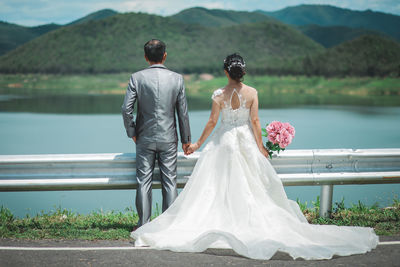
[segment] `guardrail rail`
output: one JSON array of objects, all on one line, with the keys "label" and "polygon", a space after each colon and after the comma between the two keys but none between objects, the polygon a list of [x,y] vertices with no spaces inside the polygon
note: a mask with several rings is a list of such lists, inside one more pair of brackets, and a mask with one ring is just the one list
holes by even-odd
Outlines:
[{"label": "guardrail rail", "polygon": [[[108,153],[106,154],[61,154],[39,155],[0,155],[0,191],[38,191],[61,190],[94,190],[117,189],[133,189],[137,188],[135,153]],[[312,150],[287,150],[272,158],[271,162],[285,186],[321,185],[320,208],[320,216],[327,217],[331,215],[332,203],[333,185],[356,184],[377,184],[400,183],[400,149],[316,149]],[[196,163],[200,153],[195,153],[189,156],[178,153],[178,187],[184,187]],[[154,188],[161,188],[158,165],[156,166],[153,184]]]}]

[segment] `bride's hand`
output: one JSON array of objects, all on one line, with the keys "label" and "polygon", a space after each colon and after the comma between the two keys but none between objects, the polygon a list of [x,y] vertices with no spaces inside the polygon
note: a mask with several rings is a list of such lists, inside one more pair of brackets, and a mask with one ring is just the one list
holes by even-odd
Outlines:
[{"label": "bride's hand", "polygon": [[200,147],[198,143],[197,142],[193,144],[190,144],[190,145],[187,150],[187,153],[188,155],[193,153],[194,152],[200,148],[198,147]]},{"label": "bride's hand", "polygon": [[261,148],[260,151],[266,158],[269,158],[269,151],[263,146],[262,150]]}]

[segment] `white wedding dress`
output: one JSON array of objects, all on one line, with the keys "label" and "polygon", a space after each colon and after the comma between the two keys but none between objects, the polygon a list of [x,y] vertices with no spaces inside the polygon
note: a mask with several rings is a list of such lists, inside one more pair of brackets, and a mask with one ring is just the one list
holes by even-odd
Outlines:
[{"label": "white wedding dress", "polygon": [[[238,93],[241,104],[235,111],[231,106],[232,95],[221,111],[221,123],[202,152],[190,178],[174,203],[161,215],[130,234],[135,240],[135,246],[149,246],[155,249],[165,249],[178,252],[200,252],[210,248],[230,248],[240,255],[254,259],[270,259],[277,251],[286,252],[293,258],[314,259],[329,259],[334,255],[342,256],[367,252],[376,247],[379,239],[372,228],[309,224],[295,201],[289,200],[286,195],[282,183],[268,160],[258,150],[250,123],[250,110],[246,105],[246,100]],[[219,89],[213,93],[213,99],[223,95],[223,91]]]}]

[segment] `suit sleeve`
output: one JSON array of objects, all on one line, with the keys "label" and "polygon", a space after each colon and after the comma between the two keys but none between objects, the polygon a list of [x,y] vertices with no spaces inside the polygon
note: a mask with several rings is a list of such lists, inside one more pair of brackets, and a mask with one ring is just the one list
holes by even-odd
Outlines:
[{"label": "suit sleeve", "polygon": [[133,112],[135,103],[137,99],[136,83],[135,82],[134,76],[132,75],[130,79],[122,107],[122,113],[124,124],[127,134],[127,136],[131,138],[135,136],[136,136],[136,126],[135,124]]},{"label": "suit sleeve", "polygon": [[179,126],[181,141],[183,144],[191,142],[191,136],[189,120],[188,109],[187,101],[185,93],[185,87],[182,75],[180,81],[180,87],[177,99],[176,106],[177,114],[178,118]]}]

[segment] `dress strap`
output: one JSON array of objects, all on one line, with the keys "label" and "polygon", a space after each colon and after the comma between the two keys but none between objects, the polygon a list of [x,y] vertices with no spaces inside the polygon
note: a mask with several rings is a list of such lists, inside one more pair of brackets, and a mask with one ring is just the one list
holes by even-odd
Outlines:
[{"label": "dress strap", "polygon": [[211,99],[215,100],[215,98],[223,93],[223,91],[220,87],[219,89],[215,90],[212,95]]}]

